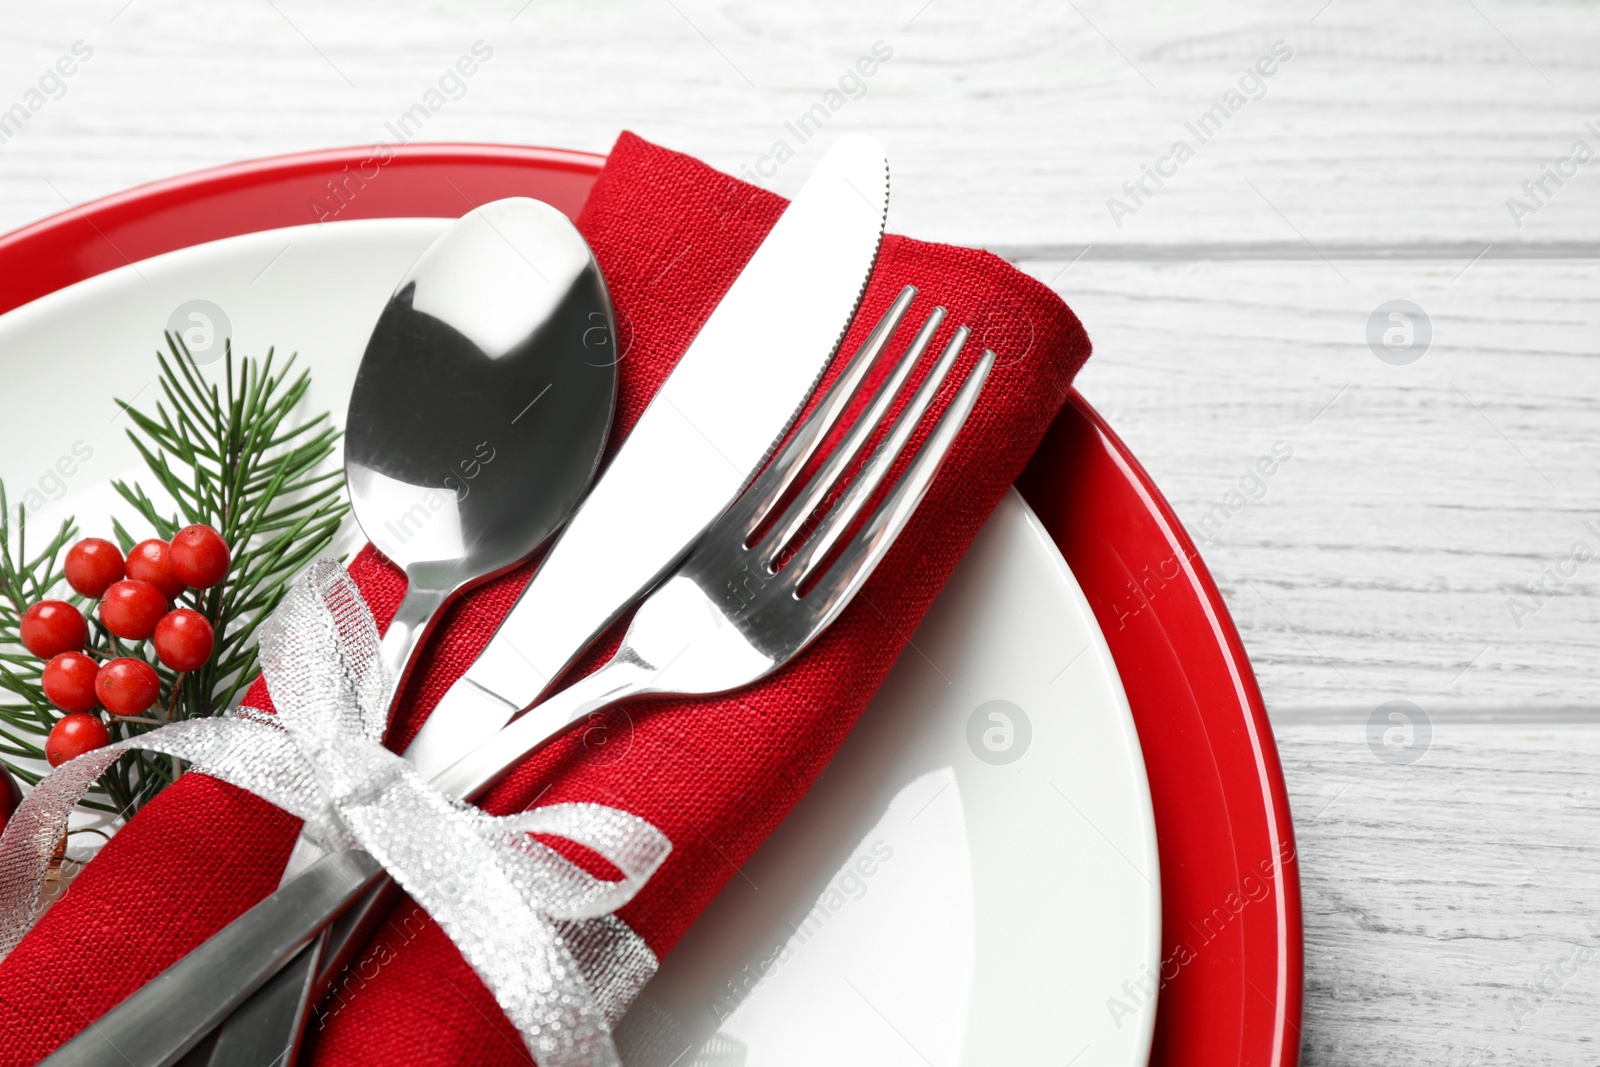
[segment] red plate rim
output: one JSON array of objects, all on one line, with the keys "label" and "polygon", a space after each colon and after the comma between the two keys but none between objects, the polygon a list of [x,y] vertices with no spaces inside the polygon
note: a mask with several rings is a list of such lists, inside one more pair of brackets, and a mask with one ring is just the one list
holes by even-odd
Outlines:
[{"label": "red plate rim", "polygon": [[[1126,987],[1107,991],[1107,1012],[1120,1025],[1132,1025],[1158,992],[1152,1064],[1296,1066],[1299,1056],[1304,967],[1299,878],[1286,788],[1262,698],[1237,630],[1196,548],[1148,474],[1090,404],[1074,390],[1018,486],[1063,552],[1090,601],[1123,679],[1141,739],[1152,791],[1162,873],[1163,921],[1161,968],[1156,975],[1130,975]],[[0,237],[0,313],[118,266],[191,245],[259,230],[336,220],[410,216],[455,217],[483,202],[511,195],[537,196],[575,217],[606,157],[574,151],[505,145],[415,144],[333,149],[245,162],[160,181],[76,207]]]}]

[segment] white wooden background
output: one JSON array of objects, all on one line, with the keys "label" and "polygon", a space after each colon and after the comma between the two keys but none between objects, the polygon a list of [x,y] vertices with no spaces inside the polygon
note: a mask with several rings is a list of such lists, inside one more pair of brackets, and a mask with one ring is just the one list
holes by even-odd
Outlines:
[{"label": "white wooden background", "polygon": [[[1582,141],[1600,152],[1600,10],[1588,2],[1477,0],[1109,3],[1105,0],[846,0],[786,5],[685,0],[505,0],[496,3],[126,0],[0,4],[0,109],[10,107],[78,40],[94,53],[0,150],[0,231],[134,184],[222,162],[316,147],[373,142],[479,39],[494,55],[417,136],[605,149],[624,127],[736,172],[751,165],[876,42],[893,53],[827,128],[869,130],[887,142],[894,170],[893,229],[996,249],[1057,288],[1086,322],[1097,351],[1080,385],[1134,447],[1192,529],[1277,442],[1294,449],[1259,501],[1228,517],[1203,547],[1249,647],[1273,716],[1295,807],[1305,879],[1308,981],[1304,1042],[1307,1064],[1595,1064],[1600,1027],[1600,806],[1600,561],[1555,571],[1580,542],[1600,554],[1599,161],[1578,168],[1517,223],[1506,204]],[[1278,41],[1293,57],[1134,213],[1113,221],[1106,202],[1170,147]],[[1432,324],[1432,347],[1406,366],[1381,362],[1365,341],[1369,314],[1390,299],[1412,300]],[[1413,701],[1431,723],[1431,743],[1414,764],[1380,761],[1366,739],[1372,711],[1393,698]],[[813,141],[767,182],[792,193],[818,151]]]}]

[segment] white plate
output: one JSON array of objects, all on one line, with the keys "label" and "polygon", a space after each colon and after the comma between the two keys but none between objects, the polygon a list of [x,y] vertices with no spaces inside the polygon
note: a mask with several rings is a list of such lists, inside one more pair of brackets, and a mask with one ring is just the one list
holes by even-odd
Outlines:
[{"label": "white plate", "polygon": [[[1156,971],[1159,947],[1159,881],[1152,809],[1135,728],[1113,662],[1077,583],[1043,528],[1014,492],[1006,496],[840,753],[807,797],[678,945],[618,1033],[629,1065],[846,1063],[1138,1065],[1147,1061],[1155,1008],[1112,1011]],[[155,350],[176,309],[202,299],[224,309],[239,353],[298,352],[315,380],[308,406],[341,418],[370,326],[398,278],[445,223],[439,219],[352,221],[254,234],[174,252],[93,278],[0,317],[0,352],[11,419],[0,425],[0,467],[16,504],[31,491],[44,507],[37,524],[75,513],[86,533],[108,529],[112,511],[127,519],[108,482],[143,473],[112,397],[155,405]]]}]

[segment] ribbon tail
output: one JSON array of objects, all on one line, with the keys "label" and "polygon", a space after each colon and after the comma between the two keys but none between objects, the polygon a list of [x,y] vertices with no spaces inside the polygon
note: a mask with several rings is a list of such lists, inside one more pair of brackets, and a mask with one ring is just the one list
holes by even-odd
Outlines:
[{"label": "ribbon tail", "polygon": [[[364,755],[375,764],[387,764],[387,773],[351,775],[364,783],[358,793],[334,802],[357,840],[442,927],[518,1029],[540,1067],[620,1067],[606,1014],[585,982],[584,971],[548,916],[565,902],[552,898],[548,884],[536,889],[530,868],[509,850],[487,847],[496,820],[437,794],[406,762],[373,745]],[[353,746],[346,757],[355,763],[363,754],[362,746]],[[598,963],[600,953],[591,951],[585,954]]]},{"label": "ribbon tail", "polygon": [[[523,912],[503,948],[522,953],[523,971],[510,986],[486,976],[484,980],[521,1033],[540,1067],[622,1067],[612,1038],[610,1019],[584,980],[584,969],[555,926],[539,916]],[[484,974],[477,961],[468,956],[475,969]],[[510,955],[502,949],[495,956]],[[485,961],[494,969],[496,961]]]},{"label": "ribbon tail", "polygon": [[82,755],[53,770],[33,790],[13,814],[0,837],[0,959],[9,954],[36,921],[48,867],[73,810],[103,773],[127,751],[142,750],[172,755],[190,764],[191,772],[204,773],[250,791],[307,820],[307,826],[324,838],[347,839],[326,817],[327,805],[297,746],[283,731],[250,717],[225,717],[178,722]]},{"label": "ribbon tail", "polygon": [[659,968],[659,960],[646,941],[625,922],[613,914],[575,921],[558,921],[553,924],[562,942],[576,963],[583,980],[609,1027],[615,1028]]},{"label": "ribbon tail", "polygon": [[104,771],[122,755],[122,746],[112,746],[84,754],[54,770],[39,783],[13,814],[0,837],[0,960],[10,953],[32,926],[38,910],[47,871],[56,846],[67,829],[72,810]]}]

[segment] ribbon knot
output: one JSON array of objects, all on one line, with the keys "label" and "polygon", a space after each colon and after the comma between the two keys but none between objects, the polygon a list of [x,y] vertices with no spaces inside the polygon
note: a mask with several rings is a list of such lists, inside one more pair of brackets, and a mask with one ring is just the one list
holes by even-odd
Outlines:
[{"label": "ribbon knot", "polygon": [[[657,966],[654,954],[614,913],[646,883],[670,852],[670,841],[648,821],[600,804],[558,804],[497,818],[433,790],[410,763],[382,746],[389,691],[378,654],[379,638],[370,612],[342,566],[320,559],[307,570],[261,630],[262,665],[277,715],[246,707],[226,716],[176,723],[74,759],[45,778],[14,815],[0,841],[0,957],[9,952],[33,922],[48,861],[73,806],[122,752],[138,747],[177,756],[198,770],[248,790],[304,819],[304,835],[325,849],[364,848],[440,924],[496,998],[542,1067],[619,1064],[609,1029]],[[617,880],[598,878],[531,835],[562,838],[592,850],[621,872]]]}]

